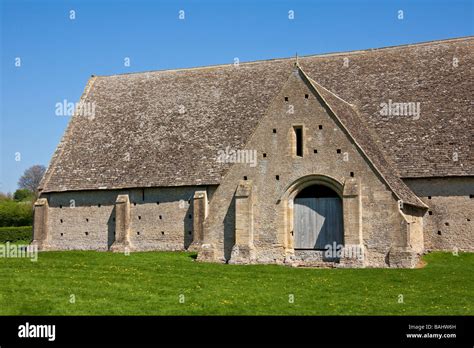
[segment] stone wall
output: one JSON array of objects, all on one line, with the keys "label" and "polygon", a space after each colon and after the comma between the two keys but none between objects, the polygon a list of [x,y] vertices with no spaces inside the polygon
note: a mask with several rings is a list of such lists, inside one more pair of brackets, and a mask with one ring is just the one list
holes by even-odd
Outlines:
[{"label": "stone wall", "polygon": [[[388,254],[392,246],[402,246],[406,240],[407,228],[404,217],[398,206],[397,200],[387,186],[375,172],[365,157],[315,96],[296,71],[287,82],[262,119],[245,149],[257,151],[257,163],[255,167],[247,163],[235,164],[224,177],[210,202],[210,214],[205,223],[206,252],[198,256],[199,259],[214,261],[230,261],[232,248],[235,243],[235,192],[240,181],[252,181],[253,211],[253,241],[255,262],[284,262],[291,250],[290,236],[281,229],[289,220],[284,212],[287,208],[282,200],[290,185],[304,176],[323,176],[331,178],[342,186],[350,180],[358,182],[360,187],[362,243],[366,250],[366,266],[384,267],[388,265]],[[294,149],[294,126],[303,128],[304,156],[296,156]]]},{"label": "stone wall", "polygon": [[[207,190],[208,197],[212,197],[215,186],[204,187],[149,188],[141,189],[83,191],[71,192],[49,193],[40,196],[47,199],[49,205],[47,209],[48,215],[46,226],[47,241],[45,248],[55,250],[79,249],[84,250],[109,250],[115,239],[115,208],[116,200],[119,195],[128,195],[130,204],[130,219],[129,240],[134,250],[182,250],[187,249],[193,240],[193,211],[192,202],[195,191],[202,190]],[[41,231],[39,222],[35,228],[35,233]]]},{"label": "stone wall", "polygon": [[474,203],[474,177],[453,177],[449,178],[434,178],[404,179],[405,183],[430,207],[423,220],[424,243],[426,250],[441,250],[452,251],[456,250],[465,251],[474,251]]}]

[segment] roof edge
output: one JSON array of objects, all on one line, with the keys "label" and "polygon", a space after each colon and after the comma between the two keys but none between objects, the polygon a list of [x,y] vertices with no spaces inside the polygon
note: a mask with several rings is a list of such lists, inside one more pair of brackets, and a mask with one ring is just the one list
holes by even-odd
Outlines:
[{"label": "roof edge", "polygon": [[[42,179],[37,189],[39,193],[43,192],[47,186],[50,179],[56,168],[56,162],[58,161],[62,154],[66,143],[72,130],[75,113],[74,113],[69,120],[68,125],[61,139],[54,152],[47,169],[45,174]],[[89,79],[79,100],[79,104],[80,103],[84,102],[89,94],[97,78],[94,74]]]},{"label": "roof edge", "polygon": [[[402,200],[404,204],[424,208],[428,208],[428,206],[423,202],[407,187],[407,189],[411,191],[417,201],[415,202],[405,201],[398,191],[394,189],[380,169],[376,165],[364,149],[354,137],[344,124],[324,97],[320,93],[317,88],[319,87],[332,94],[339,100],[347,104],[357,115],[357,112],[350,103],[347,102],[343,99],[338,96],[317,83],[309,77],[299,65],[297,65],[298,70],[302,73],[302,75],[312,87],[319,96],[324,102],[331,111],[338,121],[344,128],[344,129],[348,134],[363,154],[364,156],[370,163],[393,193],[398,199]],[[395,176],[402,184],[406,186],[400,177]],[[384,157],[385,161],[389,162]]]}]

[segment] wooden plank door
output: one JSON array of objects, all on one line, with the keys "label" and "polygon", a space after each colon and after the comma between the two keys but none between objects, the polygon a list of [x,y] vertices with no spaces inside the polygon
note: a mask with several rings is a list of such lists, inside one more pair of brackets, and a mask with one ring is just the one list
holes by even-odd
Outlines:
[{"label": "wooden plank door", "polygon": [[334,243],[342,244],[343,240],[342,208],[340,199],[335,197],[325,197],[321,198],[296,198],[294,201],[294,249],[325,249],[326,245]]}]

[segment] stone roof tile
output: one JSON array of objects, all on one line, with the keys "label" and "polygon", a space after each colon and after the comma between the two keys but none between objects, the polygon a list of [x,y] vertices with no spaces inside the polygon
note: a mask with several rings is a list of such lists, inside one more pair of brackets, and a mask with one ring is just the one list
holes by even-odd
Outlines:
[{"label": "stone roof tile", "polygon": [[[293,69],[294,59],[277,59],[265,61],[189,69],[161,71],[92,77],[80,101],[95,104],[94,118],[74,114],[53,157],[41,186],[43,192],[96,189],[100,187],[117,188],[218,184],[228,168],[215,160],[218,150],[226,147],[239,148],[246,143],[257,123]],[[472,77],[474,38],[464,38],[388,48],[324,55],[300,57],[299,64],[309,76],[333,93],[350,103],[376,136],[374,141],[401,177],[418,177],[474,175],[474,162],[470,148],[473,142],[472,99],[474,92]],[[385,117],[380,114],[381,103],[388,103],[390,99],[394,102],[419,102],[421,106],[420,117]]]}]

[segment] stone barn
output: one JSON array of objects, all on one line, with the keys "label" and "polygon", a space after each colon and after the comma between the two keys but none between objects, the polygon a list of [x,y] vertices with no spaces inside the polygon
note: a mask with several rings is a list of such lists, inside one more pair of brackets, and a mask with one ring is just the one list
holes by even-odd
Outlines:
[{"label": "stone barn", "polygon": [[92,250],[109,251],[197,250],[199,261],[241,263],[276,263],[296,265],[351,267],[414,267],[422,253],[432,250],[474,251],[473,215],[474,210],[473,109],[473,83],[474,37],[393,47],[197,68],[91,77],[40,186],[40,196],[35,204],[34,241],[42,250]]}]

